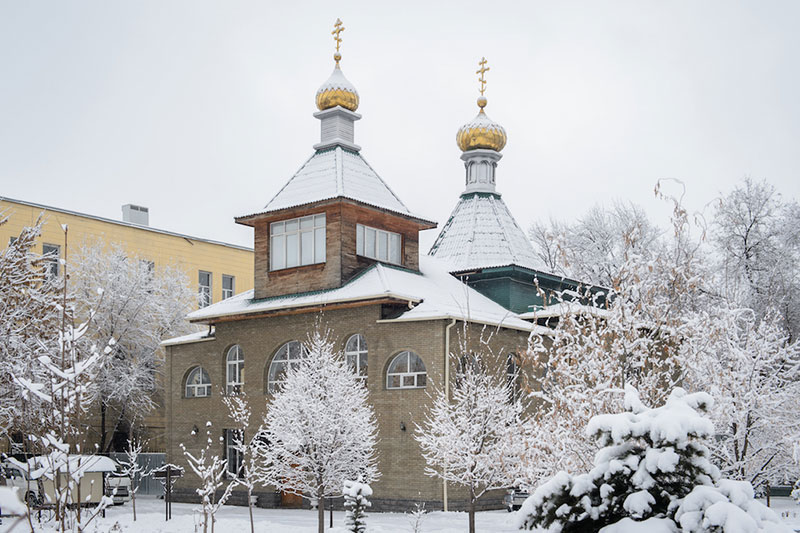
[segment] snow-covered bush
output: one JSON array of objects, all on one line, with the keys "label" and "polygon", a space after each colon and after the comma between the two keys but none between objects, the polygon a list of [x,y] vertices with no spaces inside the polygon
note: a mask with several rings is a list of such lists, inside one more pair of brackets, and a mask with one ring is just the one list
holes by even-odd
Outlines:
[{"label": "snow-covered bush", "polygon": [[712,405],[711,397],[705,393],[688,394],[678,387],[674,390],[663,406],[651,409],[641,403],[636,390],[628,386],[625,397],[625,413],[594,416],[587,428],[587,434],[594,436],[602,447],[595,456],[594,467],[588,473],[576,475],[561,472],[537,488],[518,512],[518,526],[523,529],[544,528],[552,532],[600,531],[619,533],[631,531],[671,531],[729,533],[784,532],[773,512],[753,499],[752,487],[746,483],[719,480],[719,470],[709,461],[709,450],[703,440],[714,435],[713,424],[702,414]]},{"label": "snow-covered bush", "polygon": [[367,484],[346,480],[343,487],[344,504],[346,511],[345,525],[347,530],[353,533],[364,533],[366,530],[366,509],[372,506],[368,499],[372,494],[372,488]]}]

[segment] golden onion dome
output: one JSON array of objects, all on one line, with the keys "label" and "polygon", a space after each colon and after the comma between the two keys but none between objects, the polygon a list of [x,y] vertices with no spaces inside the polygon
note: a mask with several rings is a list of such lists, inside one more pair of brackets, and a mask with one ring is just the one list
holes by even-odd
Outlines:
[{"label": "golden onion dome", "polygon": [[359,95],[355,88],[345,77],[338,65],[338,60],[337,64],[328,80],[319,88],[316,94],[316,105],[319,110],[329,109],[338,106],[345,108],[351,111],[356,111],[359,104]]},{"label": "golden onion dome", "polygon": [[485,97],[481,96],[477,101],[480,110],[477,116],[470,122],[464,125],[458,130],[456,140],[459,148],[464,152],[475,149],[487,149],[499,152],[503,149],[507,141],[507,136],[504,128],[489,118],[484,111],[487,101]]}]

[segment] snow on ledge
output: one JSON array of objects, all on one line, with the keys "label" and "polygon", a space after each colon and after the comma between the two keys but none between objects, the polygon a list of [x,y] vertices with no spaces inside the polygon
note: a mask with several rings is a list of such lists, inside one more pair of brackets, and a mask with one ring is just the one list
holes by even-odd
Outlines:
[{"label": "snow on ledge", "polygon": [[216,340],[213,330],[210,334],[206,328],[202,330],[194,333],[165,340],[161,342],[161,346],[169,346]]}]

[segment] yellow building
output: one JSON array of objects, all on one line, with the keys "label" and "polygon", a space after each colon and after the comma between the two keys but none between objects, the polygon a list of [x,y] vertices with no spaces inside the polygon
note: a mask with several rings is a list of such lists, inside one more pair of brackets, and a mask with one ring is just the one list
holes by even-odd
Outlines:
[{"label": "yellow building", "polygon": [[58,251],[59,255],[64,243],[62,224],[67,224],[69,228],[69,248],[75,252],[82,244],[99,241],[119,244],[133,256],[153,262],[155,266],[168,265],[181,267],[189,279],[193,290],[211,295],[209,304],[223,299],[223,288],[227,297],[253,288],[253,249],[149,227],[146,222],[147,216],[146,208],[128,205],[123,206],[123,213],[130,213],[130,219],[143,221],[145,224],[110,219],[68,210],[0,196],[0,213],[10,219],[0,227],[0,249],[5,248],[11,239],[18,236],[23,227],[33,225],[41,214],[45,215],[41,237],[34,251],[38,253]]},{"label": "yellow building", "polygon": [[[123,206],[123,220],[115,220],[0,196],[0,217],[8,217],[7,223],[0,225],[0,250],[4,249],[12,239],[16,238],[24,227],[34,225],[39,217],[43,215],[42,233],[34,248],[35,253],[56,253],[63,258],[64,234],[61,226],[65,224],[69,227],[68,256],[74,257],[81,245],[99,242],[119,244],[133,257],[152,262],[156,268],[168,265],[181,268],[187,275],[193,291],[197,292],[199,305],[213,303],[253,288],[254,272],[253,249],[149,227],[147,208],[131,205]],[[160,408],[144,421],[151,451],[164,450],[164,408]],[[12,443],[0,443],[0,449]],[[51,268],[61,268],[54,261]],[[162,406],[161,398],[154,398]]]}]

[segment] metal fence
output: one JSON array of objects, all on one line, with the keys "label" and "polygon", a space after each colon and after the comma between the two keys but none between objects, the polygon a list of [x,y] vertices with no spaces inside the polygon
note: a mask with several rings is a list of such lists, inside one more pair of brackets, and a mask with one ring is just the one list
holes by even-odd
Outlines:
[{"label": "metal fence", "polygon": [[[158,480],[148,475],[144,476],[137,474],[139,486],[137,494],[151,495],[155,495],[159,496],[163,494],[163,484]],[[140,467],[144,469],[145,473],[148,472],[165,464],[166,453],[140,453],[137,461]],[[127,463],[127,456],[123,453],[109,453],[110,457],[120,463]]]}]

